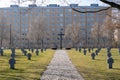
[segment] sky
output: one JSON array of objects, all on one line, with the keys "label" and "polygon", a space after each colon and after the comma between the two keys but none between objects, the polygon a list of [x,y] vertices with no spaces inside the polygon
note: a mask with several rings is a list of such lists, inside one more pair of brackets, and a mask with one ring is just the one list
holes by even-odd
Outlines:
[{"label": "sky", "polygon": [[[67,1],[69,4],[73,4],[72,3],[74,4],[78,4],[78,2],[80,6],[88,6],[92,3],[98,3],[100,5],[106,5],[98,0],[68,0]],[[17,4],[17,0],[0,0],[0,7],[8,7],[12,4]],[[44,1],[45,1],[42,5],[55,4],[65,5],[67,4],[63,1],[66,1],[66,0],[43,0]],[[32,2],[28,1],[23,3],[22,2],[22,6],[28,6],[28,4],[32,4]],[[41,4],[42,0],[41,0],[37,0],[37,5],[41,5]]]}]

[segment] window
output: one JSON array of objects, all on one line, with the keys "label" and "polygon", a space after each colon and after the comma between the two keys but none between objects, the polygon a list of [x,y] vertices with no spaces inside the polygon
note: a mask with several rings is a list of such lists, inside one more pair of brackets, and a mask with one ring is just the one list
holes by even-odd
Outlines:
[{"label": "window", "polygon": [[24,33],[25,36],[28,36],[26,35],[28,34]]},{"label": "window", "polygon": [[61,22],[60,24],[61,28],[63,25]]},{"label": "window", "polygon": [[14,24],[15,27],[18,26],[16,22]]},{"label": "window", "polygon": [[81,26],[83,26],[84,28],[85,25],[84,21],[83,23],[82,21]]},{"label": "window", "polygon": [[61,31],[59,30],[61,29],[57,28],[57,32]]},{"label": "window", "polygon": [[50,12],[50,9],[47,9],[46,12]]},{"label": "window", "polygon": [[73,15],[70,13],[66,13],[65,16],[70,17]]},{"label": "window", "polygon": [[59,9],[58,12],[61,12],[59,13],[63,12],[63,9]]},{"label": "window", "polygon": [[61,12],[60,16],[63,17],[63,14]]},{"label": "window", "polygon": [[26,17],[28,17],[28,14],[25,14]]},{"label": "window", "polygon": [[7,12],[7,10],[4,10],[4,14],[8,13]]},{"label": "window", "polygon": [[24,35],[24,33],[21,34]]},{"label": "window", "polygon": [[70,12],[72,12],[72,10],[70,9],[67,10]]},{"label": "window", "polygon": [[81,21],[84,22],[86,21],[85,17],[81,17]]},{"label": "window", "polygon": [[24,40],[24,38],[21,39]]},{"label": "window", "polygon": [[54,27],[53,29],[52,27],[52,31],[55,31]]},{"label": "window", "polygon": [[22,29],[22,32],[24,32],[24,29]]},{"label": "window", "polygon": [[52,12],[55,12],[54,8],[53,10],[52,8]]},{"label": "window", "polygon": [[28,28],[25,28],[26,33],[28,30]]},{"label": "window", "polygon": [[45,16],[49,17],[51,15],[48,13],[46,13]]},{"label": "window", "polygon": [[74,14],[74,16],[77,16],[77,14]]},{"label": "window", "polygon": [[61,18],[57,19],[61,22],[63,21],[63,18]]},{"label": "window", "polygon": [[53,24],[52,22],[52,26],[55,26],[54,22]]},{"label": "window", "polygon": [[52,16],[55,16],[54,12],[53,14],[52,12]]},{"label": "window", "polygon": [[80,14],[81,17],[83,17],[87,14]]}]

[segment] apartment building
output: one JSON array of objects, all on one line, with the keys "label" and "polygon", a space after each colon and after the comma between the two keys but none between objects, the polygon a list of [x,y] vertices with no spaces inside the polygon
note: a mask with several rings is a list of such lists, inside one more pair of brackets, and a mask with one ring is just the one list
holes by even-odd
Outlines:
[{"label": "apartment building", "polygon": [[[110,9],[103,11],[95,13],[80,13],[75,11],[71,9],[71,7],[84,12],[85,11],[94,11],[107,8],[108,7],[102,6],[97,5],[99,4],[92,4],[89,6],[80,6],[77,4],[70,4],[70,6],[62,6],[55,4],[50,4],[46,6],[37,6],[33,4],[34,5],[30,5],[27,7],[20,7],[17,5],[11,5],[10,7],[6,8],[0,8],[0,15],[3,15],[6,19],[7,17],[7,24],[9,28],[11,25],[12,35],[12,44],[17,47],[26,47],[30,46],[28,44],[29,42],[31,46],[35,44],[30,43],[28,37],[29,27],[31,26],[31,22],[33,18],[32,18],[33,16],[36,17],[40,15],[45,17],[45,21],[47,29],[46,31],[51,34],[50,38],[45,38],[44,40],[44,44],[47,48],[48,45],[49,47],[58,46],[59,48],[60,40],[58,34],[62,31],[63,34],[65,34],[66,28],[70,26],[79,26],[82,31],[81,36],[82,34],[82,38],[78,45],[89,45],[94,44],[94,41],[91,40],[91,30],[96,22],[97,23],[100,25],[102,25],[107,15],[105,14],[111,14],[111,9]],[[63,46],[66,47],[67,47],[68,44],[72,44],[72,42],[70,38],[63,38]]]}]

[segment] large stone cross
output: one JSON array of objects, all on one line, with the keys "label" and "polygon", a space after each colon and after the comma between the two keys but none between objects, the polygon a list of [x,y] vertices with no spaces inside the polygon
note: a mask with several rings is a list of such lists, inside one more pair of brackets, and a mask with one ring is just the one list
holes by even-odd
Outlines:
[{"label": "large stone cross", "polygon": [[61,34],[57,34],[60,36],[60,49],[62,49],[62,42],[64,34],[61,32],[59,33]]}]

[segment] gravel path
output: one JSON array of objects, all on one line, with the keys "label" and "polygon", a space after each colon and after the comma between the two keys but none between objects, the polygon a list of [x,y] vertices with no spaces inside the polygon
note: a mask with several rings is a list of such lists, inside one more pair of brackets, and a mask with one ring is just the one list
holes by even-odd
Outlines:
[{"label": "gravel path", "polygon": [[67,53],[65,52],[67,51],[61,50],[57,50],[55,53],[55,54],[51,62],[48,66],[47,69],[43,74],[41,78],[41,80],[84,80],[82,77],[77,71],[75,67],[70,60]]}]

